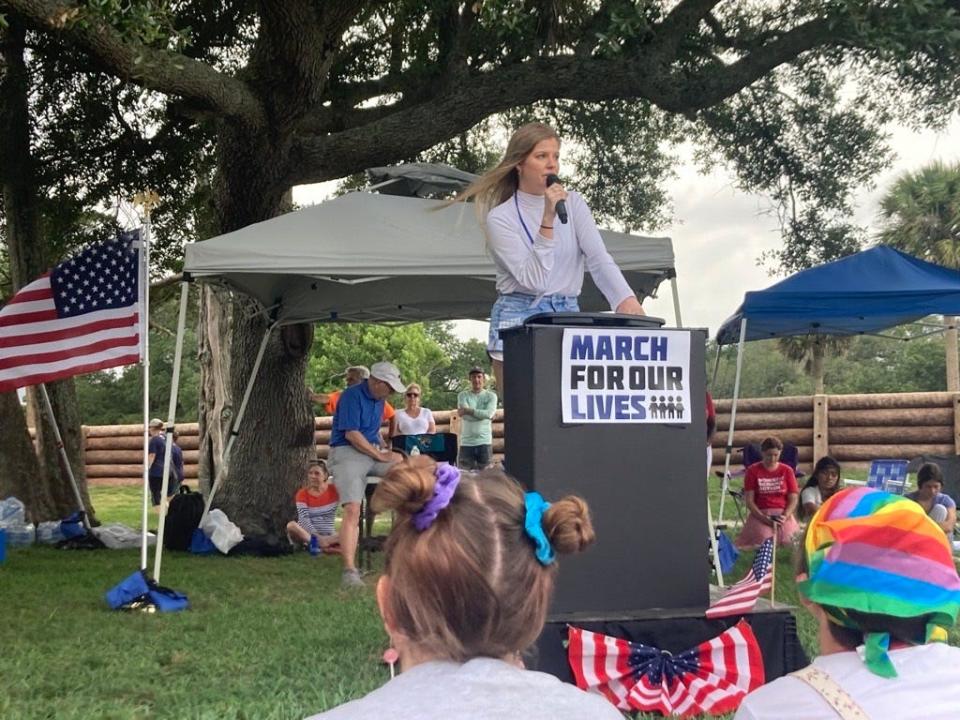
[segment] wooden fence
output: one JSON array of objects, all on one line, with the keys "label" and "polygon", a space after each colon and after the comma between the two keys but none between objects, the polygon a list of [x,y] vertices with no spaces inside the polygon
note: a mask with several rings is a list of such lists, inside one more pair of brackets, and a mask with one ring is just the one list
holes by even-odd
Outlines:
[{"label": "wooden fence", "polygon": [[[751,442],[759,442],[769,434],[798,446],[801,467],[808,469],[818,457],[829,454],[839,461],[844,468],[867,469],[872,459],[887,458],[910,459],[922,454],[960,454],[960,393],[927,392],[856,395],[824,395],[750,399],[738,401],[733,446],[736,450]],[[716,469],[722,468],[730,420],[731,400],[718,400],[716,404],[718,416],[718,432],[714,444],[712,461]],[[735,452],[733,464],[741,463],[740,452]]]},{"label": "wooden fence", "polygon": [[[960,454],[960,393],[939,392],[859,395],[828,395],[749,399],[739,400],[733,444],[735,449],[773,434],[799,447],[800,466],[808,470],[815,459],[827,454],[834,456],[845,468],[865,468],[875,458],[912,458],[921,454]],[[136,482],[142,477],[142,425],[114,425],[110,426],[85,426],[87,479],[96,484],[120,484]],[[178,424],[187,480],[198,478],[198,427],[196,423]],[[714,442],[713,461],[715,469],[722,468],[730,418],[731,400],[717,400],[718,433]],[[315,418],[315,437],[318,457],[327,458],[331,426],[331,417]],[[435,411],[438,432],[459,432],[459,418],[454,411]],[[503,410],[498,410],[493,422],[494,454],[499,458],[503,453]],[[731,461],[735,466],[742,461],[737,451]]]},{"label": "wooden fence", "polygon": [[[132,484],[142,480],[143,425],[111,425],[107,426],[84,426],[86,475],[91,484]],[[188,481],[198,478],[198,456],[199,440],[197,423],[185,423],[176,425],[179,434],[178,445],[183,449],[185,477]],[[328,457],[332,420],[330,416],[315,418],[315,438],[318,458]],[[459,434],[460,420],[455,411],[434,411],[437,432],[453,432]],[[493,419],[493,453],[498,460],[503,454],[503,411],[498,409]]]}]

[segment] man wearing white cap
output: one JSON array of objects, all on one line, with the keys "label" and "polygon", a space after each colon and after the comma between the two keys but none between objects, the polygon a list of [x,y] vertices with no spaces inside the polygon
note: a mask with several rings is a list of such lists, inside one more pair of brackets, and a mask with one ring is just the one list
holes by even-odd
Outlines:
[{"label": "man wearing white cap", "polygon": [[380,430],[384,401],[391,393],[404,391],[405,386],[395,365],[388,362],[377,362],[371,368],[369,378],[344,390],[339,399],[334,416],[330,443],[329,468],[343,507],[343,515],[340,537],[344,567],[342,582],[344,589],[365,586],[355,564],[360,518],[360,505],[364,496],[367,475],[382,476],[401,456],[383,447]]}]

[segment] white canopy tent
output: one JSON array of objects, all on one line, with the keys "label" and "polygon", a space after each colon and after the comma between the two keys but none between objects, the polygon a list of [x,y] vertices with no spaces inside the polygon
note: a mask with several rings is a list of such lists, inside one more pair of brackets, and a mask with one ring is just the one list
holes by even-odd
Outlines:
[{"label": "white canopy tent", "polygon": [[[278,326],[307,322],[368,322],[395,323],[458,319],[486,319],[496,296],[494,264],[486,253],[484,237],[471,204],[444,205],[441,201],[368,192],[353,192],[322,203],[187,246],[167,435],[169,448],[174,422],[188,283],[192,280],[215,283],[252,297],[269,320],[205,507],[204,519],[209,511],[237,436],[271,331]],[[651,238],[601,230],[607,248],[640,300],[655,294],[662,280],[671,279],[677,326],[681,323],[671,239]],[[579,301],[584,312],[608,310],[608,305],[587,274]],[[416,184],[435,192],[436,167],[449,174],[442,166],[416,166]],[[159,581],[164,518],[161,514],[154,578]],[[166,497],[169,451],[166,456],[162,497]],[[462,173],[451,180],[468,182],[472,176]],[[378,169],[389,178],[394,168]]]},{"label": "white canopy tent", "polygon": [[[461,203],[445,207],[440,201],[364,192],[355,192],[187,247],[184,271],[190,278],[220,283],[255,298],[281,325],[304,322],[407,322],[454,319],[486,319],[496,297],[495,268],[485,249],[485,241],[471,205]],[[675,277],[672,243],[668,238],[646,238],[609,231],[601,232],[607,247],[640,299],[654,294],[662,280]],[[591,281],[587,279],[580,300],[584,310],[597,311],[610,309]],[[675,310],[678,304],[674,285]]]}]

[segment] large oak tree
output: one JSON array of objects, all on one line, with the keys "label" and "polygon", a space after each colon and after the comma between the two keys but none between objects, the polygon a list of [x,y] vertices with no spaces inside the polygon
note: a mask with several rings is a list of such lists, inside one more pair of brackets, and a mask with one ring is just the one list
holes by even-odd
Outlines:
[{"label": "large oak tree", "polygon": [[[87,56],[90,72],[106,73],[152,93],[171,116],[192,118],[196,133],[214,140],[216,168],[212,191],[216,231],[229,231],[282,213],[291,186],[328,180],[412,157],[469,130],[495,113],[552,115],[565,134],[585,140],[589,159],[597,160],[589,190],[627,201],[611,209],[636,227],[638,203],[654,216],[662,199],[649,185],[632,186],[630,178],[653,179],[641,159],[658,158],[657,139],[691,139],[701,150],[701,160],[730,163],[745,188],[770,192],[781,211],[786,232],[781,262],[790,267],[836,251],[847,235],[833,231],[848,208],[849,192],[867,181],[886,159],[879,125],[893,117],[922,123],[940,121],[957,103],[960,54],[958,0],[886,3],[850,0],[765,2],[621,0],[396,0],[390,1],[328,0],[149,2],[34,0],[0,0],[0,9]],[[307,332],[290,331],[273,337],[226,479],[221,503],[247,532],[275,532],[288,512],[289,490],[312,446],[310,412],[303,389]],[[208,289],[201,307],[203,379],[201,408],[203,472],[212,474],[265,323],[242,301]]]}]

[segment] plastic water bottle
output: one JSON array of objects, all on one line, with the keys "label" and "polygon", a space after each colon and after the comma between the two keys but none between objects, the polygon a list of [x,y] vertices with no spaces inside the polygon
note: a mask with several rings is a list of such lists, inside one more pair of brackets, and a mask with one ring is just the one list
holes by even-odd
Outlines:
[{"label": "plastic water bottle", "polygon": [[315,557],[320,554],[320,549],[318,539],[315,535],[311,535],[309,546],[309,551],[310,555]]}]

